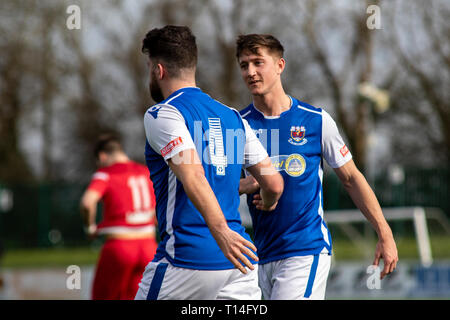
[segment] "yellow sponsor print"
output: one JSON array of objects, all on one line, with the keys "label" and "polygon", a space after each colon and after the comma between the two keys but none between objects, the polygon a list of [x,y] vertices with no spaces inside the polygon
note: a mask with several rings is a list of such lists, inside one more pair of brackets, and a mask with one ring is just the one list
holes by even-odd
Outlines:
[{"label": "yellow sponsor print", "polygon": [[297,177],[301,175],[305,172],[306,166],[306,162],[304,158],[301,155],[297,154],[292,154],[285,160],[285,164],[284,169],[289,176]]},{"label": "yellow sponsor print", "polygon": [[285,160],[278,161],[276,160],[272,160],[274,168],[278,171],[279,171],[283,170],[283,166],[285,162]]}]

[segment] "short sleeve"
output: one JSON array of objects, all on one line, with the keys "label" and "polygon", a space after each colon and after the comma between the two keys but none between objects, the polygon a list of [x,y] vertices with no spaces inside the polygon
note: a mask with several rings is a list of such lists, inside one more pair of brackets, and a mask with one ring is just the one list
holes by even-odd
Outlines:
[{"label": "short sleeve", "polygon": [[163,105],[156,105],[148,109],[144,117],[144,127],[147,141],[154,151],[160,154],[166,161],[182,151],[189,149],[195,149],[195,146],[189,131],[186,126],[184,118],[178,109],[170,105],[161,104]]},{"label": "short sleeve", "polygon": [[109,174],[105,172],[104,172],[99,171],[95,172],[87,189],[90,190],[98,192],[101,196],[103,196],[107,188],[109,180],[110,179]]},{"label": "short sleeve", "polygon": [[247,168],[256,164],[262,161],[269,156],[264,147],[256,136],[254,132],[251,128],[246,119],[242,119],[244,124],[245,134],[246,138],[246,142],[244,152],[244,167]]},{"label": "short sleeve", "polygon": [[352,156],[348,148],[339,133],[337,126],[335,122],[332,118],[326,111],[322,109],[322,151],[323,157],[332,168],[339,168],[352,159]]}]

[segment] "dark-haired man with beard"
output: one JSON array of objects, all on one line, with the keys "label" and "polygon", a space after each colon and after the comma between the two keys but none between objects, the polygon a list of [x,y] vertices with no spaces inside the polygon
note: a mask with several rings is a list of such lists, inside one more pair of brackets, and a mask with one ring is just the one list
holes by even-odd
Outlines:
[{"label": "dark-haired man with beard", "polygon": [[144,123],[147,141],[145,155],[154,186],[157,205],[156,211],[161,240],[154,259],[146,268],[135,299],[261,299],[261,292],[258,286],[256,249],[241,223],[239,211],[239,183],[242,166],[251,172],[261,187],[261,211],[274,209],[283,190],[283,182],[280,174],[276,172],[263,147],[238,112],[213,99],[196,86],[195,75],[197,56],[195,37],[187,27],[167,26],[163,28],[150,30],[143,41],[142,51],[147,54],[150,74],[150,93],[157,104],[148,109],[144,118]]}]

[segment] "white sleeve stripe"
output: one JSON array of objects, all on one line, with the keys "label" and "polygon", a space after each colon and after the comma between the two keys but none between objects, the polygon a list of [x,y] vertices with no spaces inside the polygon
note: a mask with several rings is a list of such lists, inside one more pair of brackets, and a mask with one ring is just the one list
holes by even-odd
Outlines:
[{"label": "white sleeve stripe", "polygon": [[322,113],[318,111],[314,111],[304,107],[300,105],[297,106],[297,107],[303,110],[314,113],[321,115],[322,115]]},{"label": "white sleeve stripe", "polygon": [[168,104],[167,105],[173,100],[183,94],[185,92],[182,92],[177,95],[171,98],[164,103],[164,104]]},{"label": "white sleeve stripe", "polygon": [[95,179],[107,181],[109,180],[109,174],[104,172],[96,172],[92,177],[92,179]]},{"label": "white sleeve stripe", "polygon": [[242,114],[242,118],[244,118],[251,113],[251,110],[250,110],[243,115]]}]

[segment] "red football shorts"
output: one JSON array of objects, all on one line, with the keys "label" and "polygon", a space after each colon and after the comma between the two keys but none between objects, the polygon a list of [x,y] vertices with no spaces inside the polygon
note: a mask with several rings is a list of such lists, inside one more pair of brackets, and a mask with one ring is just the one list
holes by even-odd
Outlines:
[{"label": "red football shorts", "polygon": [[146,266],[153,258],[157,248],[157,244],[154,239],[145,238],[141,239],[110,239],[106,241],[102,248],[96,270],[92,291],[92,300],[133,300],[138,289],[138,285],[141,279]]}]

